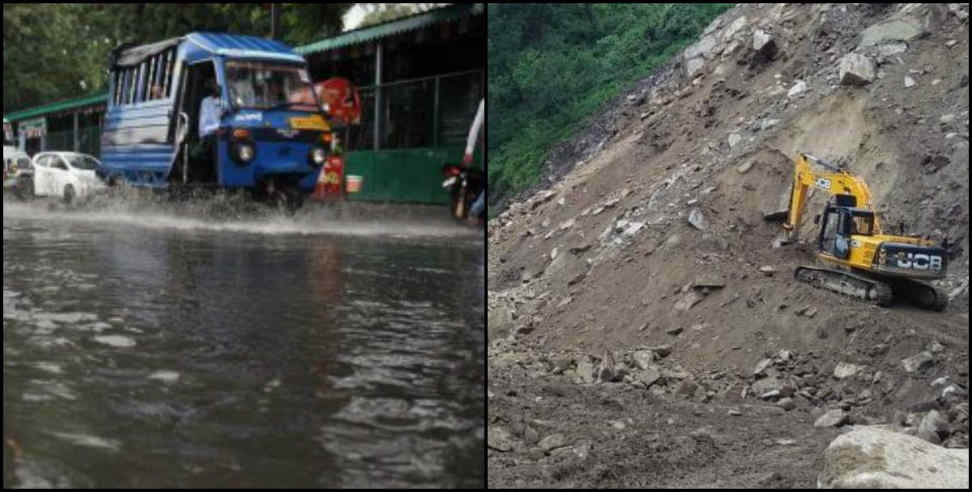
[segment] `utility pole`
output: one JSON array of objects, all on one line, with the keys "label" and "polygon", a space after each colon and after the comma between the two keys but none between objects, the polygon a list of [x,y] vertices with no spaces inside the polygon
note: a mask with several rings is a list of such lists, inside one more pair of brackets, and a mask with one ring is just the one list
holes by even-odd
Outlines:
[{"label": "utility pole", "polygon": [[270,39],[276,39],[279,34],[279,3],[271,3],[271,20],[272,22]]}]

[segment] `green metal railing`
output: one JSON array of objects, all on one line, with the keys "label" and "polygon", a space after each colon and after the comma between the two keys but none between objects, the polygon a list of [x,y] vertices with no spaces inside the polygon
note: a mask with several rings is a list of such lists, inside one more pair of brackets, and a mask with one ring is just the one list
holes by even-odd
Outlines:
[{"label": "green metal railing", "polygon": [[[96,126],[78,128],[79,152],[100,158],[100,129]],[[46,136],[46,146],[45,150],[52,151],[75,151],[73,130],[66,130],[64,131],[48,132]]]},{"label": "green metal railing", "polygon": [[[441,169],[444,163],[459,163],[462,159],[468,133],[483,95],[483,71],[476,70],[382,84],[383,120],[379,126],[382,132],[378,151],[374,143],[375,87],[361,88],[362,102],[361,124],[340,131],[349,133],[346,174],[362,176],[364,180],[361,192],[349,195],[350,200],[437,204],[448,204],[449,195],[440,187],[443,180]],[[475,163],[482,167],[482,137],[473,158]]]},{"label": "green metal railing", "polygon": [[[456,145],[464,145],[468,131],[483,95],[484,80],[482,70],[474,70],[381,84],[383,106],[381,128],[380,150],[414,149]],[[374,140],[375,122],[375,85],[360,88],[362,103],[361,124],[350,128],[349,150],[375,150]]]}]

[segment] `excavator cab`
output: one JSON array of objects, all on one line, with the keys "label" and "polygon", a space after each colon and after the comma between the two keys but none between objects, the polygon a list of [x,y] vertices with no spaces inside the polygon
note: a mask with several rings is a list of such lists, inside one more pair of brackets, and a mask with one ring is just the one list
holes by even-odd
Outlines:
[{"label": "excavator cab", "polygon": [[836,257],[845,260],[849,258],[853,235],[863,235],[870,236],[874,234],[874,215],[872,211],[851,206],[842,206],[829,203],[821,217],[820,229],[817,248]]}]

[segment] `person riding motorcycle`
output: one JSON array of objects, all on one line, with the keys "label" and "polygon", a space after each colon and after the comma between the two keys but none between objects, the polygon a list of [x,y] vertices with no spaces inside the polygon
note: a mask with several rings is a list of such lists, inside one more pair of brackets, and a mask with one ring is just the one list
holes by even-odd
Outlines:
[{"label": "person riding motorcycle", "polygon": [[[467,144],[463,160],[463,166],[468,167],[473,158],[473,153],[480,133],[482,128],[484,117],[484,99],[481,99],[477,113],[467,139]],[[479,195],[471,207],[469,213],[469,222],[480,226],[484,220],[486,206],[485,199],[486,188],[485,183],[485,159],[484,162],[484,183],[483,188]]]}]

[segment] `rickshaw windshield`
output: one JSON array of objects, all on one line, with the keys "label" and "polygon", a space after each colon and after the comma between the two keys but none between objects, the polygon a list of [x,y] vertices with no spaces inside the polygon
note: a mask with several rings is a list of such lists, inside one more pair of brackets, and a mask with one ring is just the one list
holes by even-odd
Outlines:
[{"label": "rickshaw windshield", "polygon": [[306,69],[301,67],[265,62],[243,61],[226,61],[226,72],[230,101],[235,108],[248,108],[264,110],[275,109],[294,109],[310,111],[319,111],[319,106],[311,85]]}]

